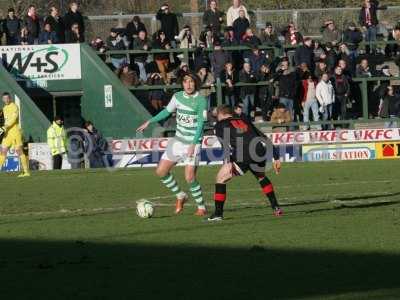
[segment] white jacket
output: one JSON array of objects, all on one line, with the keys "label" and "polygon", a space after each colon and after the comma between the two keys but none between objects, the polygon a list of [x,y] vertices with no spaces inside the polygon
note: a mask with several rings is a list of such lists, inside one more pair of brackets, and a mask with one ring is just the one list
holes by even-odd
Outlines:
[{"label": "white jacket", "polygon": [[327,83],[321,80],[317,85],[316,90],[316,97],[321,106],[326,106],[335,102],[335,94],[333,86],[329,80]]},{"label": "white jacket", "polygon": [[228,10],[226,16],[227,26],[232,26],[234,21],[238,18],[239,18],[239,12],[240,10],[244,10],[245,14],[245,16],[250,22],[250,18],[249,15],[245,6],[241,5],[237,8],[234,8],[232,5]]}]

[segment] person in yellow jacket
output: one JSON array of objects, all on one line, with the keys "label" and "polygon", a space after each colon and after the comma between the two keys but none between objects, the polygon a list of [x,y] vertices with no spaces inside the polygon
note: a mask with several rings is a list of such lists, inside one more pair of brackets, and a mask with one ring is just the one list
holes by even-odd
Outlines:
[{"label": "person in yellow jacket", "polygon": [[47,142],[50,148],[51,153],[53,160],[53,169],[62,169],[62,160],[63,156],[66,152],[66,135],[65,130],[63,126],[63,120],[60,116],[56,116],[52,124],[47,131]]},{"label": "person in yellow jacket", "polygon": [[2,99],[4,103],[3,109],[4,119],[4,126],[0,128],[0,135],[3,135],[1,146],[0,159],[0,168],[4,164],[9,149],[13,148],[19,156],[20,161],[22,168],[23,173],[17,177],[26,177],[30,176],[28,164],[28,160],[26,156],[23,151],[23,147],[22,132],[20,127],[19,114],[19,109],[17,105],[13,102],[10,94],[6,92],[2,94]]}]

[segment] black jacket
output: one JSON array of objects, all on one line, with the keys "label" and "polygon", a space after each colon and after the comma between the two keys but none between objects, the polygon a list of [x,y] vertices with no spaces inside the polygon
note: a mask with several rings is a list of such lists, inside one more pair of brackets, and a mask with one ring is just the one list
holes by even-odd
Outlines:
[{"label": "black jacket", "polygon": [[49,15],[45,20],[45,24],[50,24],[51,28],[52,31],[56,32],[57,37],[59,42],[62,43],[66,42],[65,41],[65,25],[63,20],[61,17],[55,18],[53,16]]},{"label": "black jacket", "polygon": [[28,33],[31,38],[36,39],[39,37],[40,29],[41,29],[40,22],[40,18],[38,17],[37,16],[35,20],[31,17],[27,15],[24,19],[24,23],[28,30]]},{"label": "black jacket", "polygon": [[222,18],[224,14],[221,11],[217,10],[214,12],[210,9],[209,9],[205,11],[203,15],[203,26],[210,26],[213,31],[218,33],[221,31],[221,27],[222,21],[221,23],[220,18]]},{"label": "black jacket", "polygon": [[144,24],[141,22],[138,23],[136,27],[135,23],[132,21],[128,23],[126,27],[126,34],[129,41],[132,42],[136,37],[140,31],[145,31],[147,34],[147,30]]},{"label": "black jacket", "polygon": [[[234,70],[232,74],[229,74],[225,71],[227,70],[223,70],[220,75],[220,79],[222,84],[227,84],[226,82],[229,78],[233,84],[237,83],[238,80],[237,75],[237,74]],[[235,95],[235,87],[231,87],[227,86],[224,89],[224,94],[227,96],[231,96]]]},{"label": "black jacket", "polygon": [[295,100],[295,96],[296,98],[298,84],[296,75],[293,71],[287,74],[282,74],[284,73],[280,72],[275,76],[274,81],[278,81],[279,87],[279,97],[282,97],[290,99]]},{"label": "black jacket", "polygon": [[65,14],[64,19],[65,27],[67,32],[70,31],[71,31],[71,26],[75,23],[77,23],[79,26],[79,31],[83,38],[84,40],[84,36],[85,28],[84,19],[82,15],[79,11],[75,12],[75,13],[70,10]]},{"label": "black jacket", "polygon": [[66,31],[66,35],[65,40],[66,43],[83,43],[84,41],[84,39],[82,35],[79,36],[79,37],[74,33],[76,32],[70,31]]},{"label": "black jacket", "polygon": [[344,75],[339,76],[335,74],[331,79],[331,81],[335,91],[335,95],[338,96],[343,96],[347,94],[348,95],[350,91],[350,85],[348,80],[346,76]]},{"label": "black jacket", "polygon": [[373,1],[371,1],[370,15],[371,17],[371,25],[367,24],[366,12],[366,8],[363,6],[360,11],[359,19],[359,23],[363,26],[368,27],[372,25],[373,26],[379,25],[378,24],[379,22],[377,16],[378,4]]},{"label": "black jacket", "polygon": [[3,31],[6,35],[7,38],[13,37],[17,37],[20,31],[21,27],[21,21],[20,19],[16,17],[12,19],[10,19],[7,15],[7,17],[3,22]]},{"label": "black jacket", "polygon": [[343,36],[343,42],[347,44],[349,50],[356,50],[358,47],[358,45],[361,41],[362,43],[363,37],[361,31],[357,29],[353,30],[348,29],[344,31]]},{"label": "black jacket", "polygon": [[295,54],[294,61],[295,59],[295,65],[298,66],[302,63],[307,63],[308,68],[313,69],[314,69],[314,55],[313,48],[309,47],[305,45],[302,45],[296,49]]},{"label": "black jacket", "polygon": [[246,18],[237,18],[233,23],[233,28],[235,36],[235,38],[239,41],[241,40],[244,33],[245,33],[246,29],[250,27],[250,24],[248,19]]},{"label": "black jacket", "polygon": [[176,14],[170,12],[170,13],[166,14],[160,9],[157,13],[156,17],[161,23],[161,29],[165,34],[168,39],[172,41],[175,40],[175,35],[176,37],[179,33],[179,29],[178,20]]},{"label": "black jacket", "polygon": [[[243,70],[239,72],[239,81],[242,83],[256,83],[257,81],[257,75],[252,72],[248,73]],[[255,95],[257,87],[255,86],[244,86],[240,88],[240,93],[241,97],[245,97],[247,95]]]}]

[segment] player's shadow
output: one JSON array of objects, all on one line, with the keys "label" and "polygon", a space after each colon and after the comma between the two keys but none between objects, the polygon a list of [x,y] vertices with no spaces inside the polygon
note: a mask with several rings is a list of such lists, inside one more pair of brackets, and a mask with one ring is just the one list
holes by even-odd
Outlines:
[{"label": "player's shadow", "polygon": [[393,192],[395,193],[390,193],[374,194],[358,196],[346,197],[337,197],[335,198],[336,200],[345,201],[361,200],[368,199],[373,199],[387,197],[391,197],[400,195],[400,192]]},{"label": "player's shadow", "polygon": [[[351,251],[334,251],[268,248],[252,245],[242,248],[217,248],[196,246],[158,245],[110,243],[89,243],[82,241],[58,241],[4,240],[0,241],[0,271],[2,275],[0,290],[3,299],[192,299],[298,299],[302,298],[324,299],[330,296],[356,293],[360,299],[374,294],[380,299],[395,299],[400,297],[400,280],[398,274],[400,267],[400,253],[371,253]],[[350,295],[347,299],[358,298]]]}]

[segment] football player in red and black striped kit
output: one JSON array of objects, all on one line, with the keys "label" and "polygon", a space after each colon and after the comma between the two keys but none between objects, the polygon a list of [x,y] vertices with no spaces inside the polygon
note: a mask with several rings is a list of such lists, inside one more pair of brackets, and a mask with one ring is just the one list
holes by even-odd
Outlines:
[{"label": "football player in red and black striped kit", "polygon": [[222,145],[224,152],[224,163],[217,175],[216,181],[214,198],[215,202],[215,213],[208,218],[209,221],[219,221],[223,219],[223,210],[226,197],[226,183],[235,176],[240,176],[249,171],[255,176],[259,183],[263,192],[270,202],[275,216],[281,216],[283,213],[278,204],[274,191],[272,183],[265,174],[265,169],[269,155],[273,154],[273,167],[276,173],[279,173],[281,166],[279,158],[279,152],[277,148],[273,146],[271,141],[250,122],[242,118],[234,117],[231,106],[222,105],[218,108],[217,123],[215,126],[215,133]]}]

